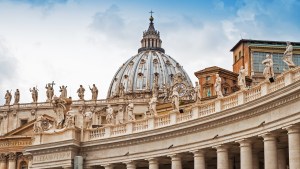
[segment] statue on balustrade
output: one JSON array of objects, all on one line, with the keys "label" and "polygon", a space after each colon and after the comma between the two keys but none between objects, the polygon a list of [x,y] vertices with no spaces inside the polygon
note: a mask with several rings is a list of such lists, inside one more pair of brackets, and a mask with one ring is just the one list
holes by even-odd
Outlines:
[{"label": "statue on balustrade", "polygon": [[152,86],[152,95],[153,97],[157,97],[159,92],[158,77],[158,75],[156,75],[155,74],[154,79]]},{"label": "statue on balustrade", "polygon": [[132,102],[128,104],[127,109],[128,121],[134,121],[135,119],[135,115],[133,113],[134,108],[134,104]]},{"label": "statue on balustrade", "polygon": [[85,90],[81,84],[80,87],[77,91],[78,95],[78,96],[80,100],[84,100],[84,94]]},{"label": "statue on balustrade", "polygon": [[120,82],[119,87],[119,97],[122,98],[124,97],[125,88],[122,82],[121,84]]},{"label": "statue on balustrade", "polygon": [[287,43],[286,50],[283,55],[283,62],[284,62],[289,66],[287,67],[291,68],[295,67],[295,65],[292,59],[293,53],[293,47],[291,43],[289,42],[285,42]]},{"label": "statue on balustrade", "polygon": [[108,105],[106,111],[106,118],[107,124],[113,124],[114,122],[114,111],[112,107],[110,106],[112,105]]},{"label": "statue on balustrade", "polygon": [[30,88],[29,90],[31,93],[33,101],[33,103],[37,103],[38,99],[38,91],[37,87],[33,87],[32,89]]},{"label": "statue on balustrade", "polygon": [[67,98],[67,86],[62,85],[61,87],[60,85],[60,91],[61,93],[60,98]]},{"label": "statue on balustrade", "polygon": [[201,97],[200,88],[201,90],[199,83],[197,82],[195,82],[195,86],[194,91],[195,95],[194,100],[195,98],[195,102],[200,102],[201,101]]},{"label": "statue on balustrade", "polygon": [[52,99],[54,95],[54,90],[53,86],[55,85],[54,81],[51,83],[46,84],[45,89],[46,87],[46,90],[47,102],[51,102]]},{"label": "statue on balustrade", "polygon": [[217,97],[218,98],[222,98],[223,97],[221,85],[222,84],[222,80],[220,76],[219,78],[219,74],[216,74],[216,80],[214,85]]},{"label": "statue on balustrade", "polygon": [[90,112],[85,112],[84,115],[85,128],[88,129],[92,127],[92,121],[93,113],[89,111]]},{"label": "statue on balustrade", "polygon": [[72,99],[70,98],[62,98],[54,96],[52,101],[53,109],[56,114],[55,123],[56,125],[54,126],[58,129],[60,129],[64,127],[66,125],[64,125],[66,117],[66,113],[70,110],[72,102]]},{"label": "statue on balustrade", "polygon": [[14,94],[14,104],[19,104],[20,98],[20,94],[19,89],[16,89],[15,93]]},{"label": "statue on balustrade", "polygon": [[177,90],[175,89],[177,88],[173,88],[173,92],[171,97],[172,101],[172,106],[173,110],[179,112],[179,95]]},{"label": "statue on balustrade", "polygon": [[271,79],[269,78],[274,78],[274,74],[273,63],[272,55],[271,54],[267,54],[266,57],[266,59],[262,61],[262,64],[266,65],[265,66],[264,71],[263,69],[263,74],[266,79],[269,80]]},{"label": "statue on balustrade", "polygon": [[150,116],[154,116],[152,115],[157,116],[157,112],[156,108],[157,102],[157,97],[153,96],[150,100],[149,104],[149,108]]},{"label": "statue on balustrade", "polygon": [[238,80],[238,84],[241,90],[245,89],[246,87],[246,78],[247,70],[242,66],[241,66],[239,71]]},{"label": "statue on balustrade", "polygon": [[12,97],[11,92],[8,90],[7,89],[5,96],[5,105],[10,105],[10,104]]},{"label": "statue on balustrade", "polygon": [[170,86],[169,88],[168,84],[164,84],[162,85],[163,95],[163,101],[165,102],[169,100],[170,94]]},{"label": "statue on balustrade", "polygon": [[124,113],[123,106],[121,105],[119,105],[118,110],[116,117],[116,124],[123,124],[124,122]]},{"label": "statue on balustrade", "polygon": [[98,90],[95,84],[94,83],[92,89],[89,85],[89,88],[92,94],[92,100],[97,100],[98,94]]}]

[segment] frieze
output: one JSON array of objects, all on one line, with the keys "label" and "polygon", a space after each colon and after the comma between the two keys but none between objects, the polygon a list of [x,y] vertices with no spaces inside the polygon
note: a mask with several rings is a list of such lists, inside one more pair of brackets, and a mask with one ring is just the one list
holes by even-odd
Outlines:
[{"label": "frieze", "polygon": [[[156,135],[150,136],[148,137],[129,140],[108,144],[89,147],[89,143],[83,145],[88,147],[82,147],[80,151],[92,151],[98,149],[104,149],[116,147],[120,147],[128,145],[136,144],[145,142],[149,142],[157,140],[169,138],[196,132],[210,128],[224,125],[235,121],[239,121],[247,118],[261,114],[265,112],[293,101],[300,98],[300,94],[299,90],[296,92],[281,98],[277,100],[268,102],[264,105],[259,106],[254,109],[244,111],[232,116],[214,120],[213,122],[209,122],[205,124],[177,130],[173,132]],[[234,112],[239,109],[243,109],[251,106],[256,104],[261,101],[261,99],[267,100],[270,98],[274,98],[274,94],[264,97],[250,103],[246,104],[241,107],[230,109],[205,117],[201,118],[202,121],[206,119],[212,119],[222,115],[219,113],[225,114],[229,112]],[[185,126],[188,122],[176,125],[176,128],[180,128]],[[276,95],[278,95],[285,92],[287,90],[283,90],[277,93],[273,93]],[[159,131],[167,129],[160,129]],[[169,127],[174,127],[173,125]],[[292,88],[292,86],[289,87]],[[152,131],[147,131],[150,132]]]},{"label": "frieze", "polygon": [[19,146],[17,147],[22,146],[28,146],[32,144],[32,141],[30,140],[28,141],[0,141],[0,148],[7,147],[14,147]]},{"label": "frieze", "polygon": [[33,156],[33,162],[35,163],[39,162],[54,161],[69,159],[73,158],[71,157],[71,153],[70,151],[68,152],[63,152],[48,154]]}]

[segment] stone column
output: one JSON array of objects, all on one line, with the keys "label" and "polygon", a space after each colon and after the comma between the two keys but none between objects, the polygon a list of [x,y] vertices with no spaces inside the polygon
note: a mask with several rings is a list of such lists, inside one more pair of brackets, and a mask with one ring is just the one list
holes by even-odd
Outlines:
[{"label": "stone column", "polygon": [[240,163],[241,169],[253,169],[252,148],[252,144],[250,140],[246,139],[242,140],[237,142],[240,144],[240,158],[241,162]]},{"label": "stone column", "polygon": [[278,159],[278,169],[286,169],[287,165],[286,160],[286,156],[285,149],[279,149],[277,150],[278,154],[277,152],[278,157],[277,155]]},{"label": "stone column", "polygon": [[103,168],[108,169],[114,169],[114,168],[113,164],[108,164],[103,166],[105,167]]},{"label": "stone column", "polygon": [[289,169],[296,169],[300,168],[300,134],[300,130],[299,126],[298,126],[293,125],[286,128],[285,128],[288,132],[288,142],[289,160]]},{"label": "stone column", "polygon": [[271,134],[268,134],[270,133],[262,135],[262,136],[264,140],[264,159],[265,169],[278,169],[277,150],[277,141],[275,135]]},{"label": "stone column", "polygon": [[9,161],[8,165],[8,169],[16,169],[16,154],[12,152],[11,151],[8,155],[8,161]]},{"label": "stone column", "polygon": [[2,153],[0,155],[0,169],[6,169],[7,168],[6,161],[7,163],[7,158],[6,154]]},{"label": "stone column", "polygon": [[149,164],[149,169],[159,169],[159,164],[157,159],[155,158],[150,158],[149,160],[148,158]]},{"label": "stone column", "polygon": [[181,156],[178,154],[173,154],[175,155],[170,155],[171,159],[171,167],[172,165],[171,169],[182,169]]},{"label": "stone column", "polygon": [[229,169],[229,159],[228,146],[222,145],[215,147],[217,150],[217,169]]},{"label": "stone column", "polygon": [[129,169],[136,169],[136,163],[133,161],[129,161],[131,162],[126,162],[126,168]]},{"label": "stone column", "polygon": [[194,169],[205,169],[205,152],[202,150],[198,150],[196,151],[192,151],[192,152],[194,155]]}]

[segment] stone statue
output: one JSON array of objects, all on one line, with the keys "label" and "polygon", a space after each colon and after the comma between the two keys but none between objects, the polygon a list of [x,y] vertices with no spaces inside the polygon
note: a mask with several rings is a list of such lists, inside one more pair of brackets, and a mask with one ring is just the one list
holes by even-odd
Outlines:
[{"label": "stone statue", "polygon": [[8,90],[7,89],[5,96],[5,105],[10,105],[10,104],[12,97],[11,92]]},{"label": "stone statue", "polygon": [[134,104],[133,103],[129,103],[127,107],[128,121],[134,121],[135,119],[135,115],[133,113],[134,108]]},{"label": "stone statue", "polygon": [[14,94],[14,104],[19,104],[20,98],[20,94],[19,89],[16,89],[15,93]]},{"label": "stone statue", "polygon": [[66,114],[70,109],[71,108],[72,100],[71,98],[63,98],[54,96],[52,100],[53,109],[56,114],[55,122],[57,130],[58,129],[60,129],[64,127],[65,120]]},{"label": "stone statue", "polygon": [[153,97],[157,97],[158,95],[159,89],[158,80],[158,76],[155,76],[152,86],[152,95]]},{"label": "stone statue", "polygon": [[84,115],[85,128],[88,129],[92,127],[92,121],[93,113],[91,112],[85,112]]},{"label": "stone statue", "polygon": [[51,83],[46,84],[45,89],[46,87],[46,90],[47,102],[51,102],[52,99],[54,95],[54,90],[53,86],[55,85],[54,81]]},{"label": "stone statue", "polygon": [[124,83],[120,83],[119,86],[119,97],[122,98],[124,97],[124,94],[125,90],[124,92],[125,88],[123,84]]},{"label": "stone statue", "polygon": [[179,111],[179,96],[178,91],[174,88],[173,87],[173,92],[171,97],[172,99],[172,106],[173,110],[177,111],[178,113]]},{"label": "stone statue", "polygon": [[60,91],[61,93],[60,98],[67,98],[67,86],[62,85],[61,87],[60,85]]},{"label": "stone statue", "polygon": [[201,90],[199,83],[197,82],[195,82],[195,86],[194,91],[195,95],[194,99],[195,97],[195,102],[200,102],[201,101],[201,97],[200,88]]},{"label": "stone statue", "polygon": [[153,116],[157,116],[156,106],[157,104],[157,97],[153,96],[150,100],[149,104],[149,108],[150,114],[151,116],[155,115]]},{"label": "stone statue", "polygon": [[98,94],[98,90],[96,86],[95,85],[94,83],[92,89],[89,85],[89,89],[91,90],[92,94],[92,100],[97,100]]},{"label": "stone statue", "polygon": [[121,105],[119,105],[118,111],[116,117],[116,124],[123,124],[124,122],[124,115],[123,106]]},{"label": "stone statue", "polygon": [[80,87],[77,91],[78,95],[78,96],[80,100],[84,100],[84,94],[85,90],[81,84]]},{"label": "stone statue", "polygon": [[222,98],[223,97],[221,85],[222,81],[220,76],[219,78],[219,74],[216,74],[216,80],[214,85],[217,97],[218,98]]},{"label": "stone statue", "polygon": [[262,61],[262,64],[266,65],[265,66],[263,73],[264,77],[268,80],[273,77],[274,77],[273,61],[272,56],[271,54],[267,54],[266,57],[266,59]]},{"label": "stone statue", "polygon": [[70,111],[69,110],[66,114],[65,122],[64,123],[64,127],[66,128],[70,128],[75,126],[75,115]]},{"label": "stone statue", "polygon": [[168,85],[167,84],[163,84],[162,88],[163,92],[163,100],[164,102],[168,100],[169,98],[170,93],[170,89]]},{"label": "stone statue", "polygon": [[106,118],[107,124],[113,124],[114,120],[114,111],[112,107],[110,106],[112,105],[108,105],[106,111]]},{"label": "stone statue", "polygon": [[37,87],[33,87],[33,89],[30,88],[29,90],[31,93],[33,101],[33,103],[37,103],[38,97],[38,91]]},{"label": "stone statue", "polygon": [[283,55],[283,62],[284,62],[289,66],[287,67],[291,68],[295,67],[295,65],[292,59],[293,51],[293,47],[290,42],[286,42],[287,44],[286,50]]},{"label": "stone statue", "polygon": [[40,133],[44,131],[42,125],[42,124],[45,119],[43,115],[40,115],[40,117],[39,115],[34,123],[33,129],[34,133]]},{"label": "stone statue", "polygon": [[241,89],[245,89],[246,87],[246,79],[245,79],[247,72],[246,68],[245,70],[243,66],[241,66],[239,72],[238,80],[238,84],[240,88]]}]

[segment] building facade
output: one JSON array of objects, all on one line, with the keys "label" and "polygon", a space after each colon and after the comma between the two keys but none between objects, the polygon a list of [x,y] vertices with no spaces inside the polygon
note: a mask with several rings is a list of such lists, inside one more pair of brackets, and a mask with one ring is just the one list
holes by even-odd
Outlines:
[{"label": "building facade", "polygon": [[[300,67],[289,69],[277,75],[274,83],[264,80],[257,84],[252,84],[250,88],[245,88],[234,91],[230,87],[228,95],[221,98],[215,98],[208,100],[198,100],[194,98],[197,92],[207,96],[208,90],[198,91],[193,88],[192,83],[180,64],[166,54],[162,47],[159,32],[154,29],[153,18],[151,15],[149,28],[144,33],[138,53],[121,66],[113,78],[108,93],[108,98],[101,100],[85,100],[81,98],[75,101],[63,94],[59,97],[54,97],[46,102],[22,103],[6,104],[0,107],[0,169],[95,169],[234,169],[300,169]],[[211,67],[195,73],[199,80],[202,87],[211,87],[212,93],[216,72],[224,79],[223,87],[223,94],[226,87],[234,86],[238,74],[216,67]]]}]

